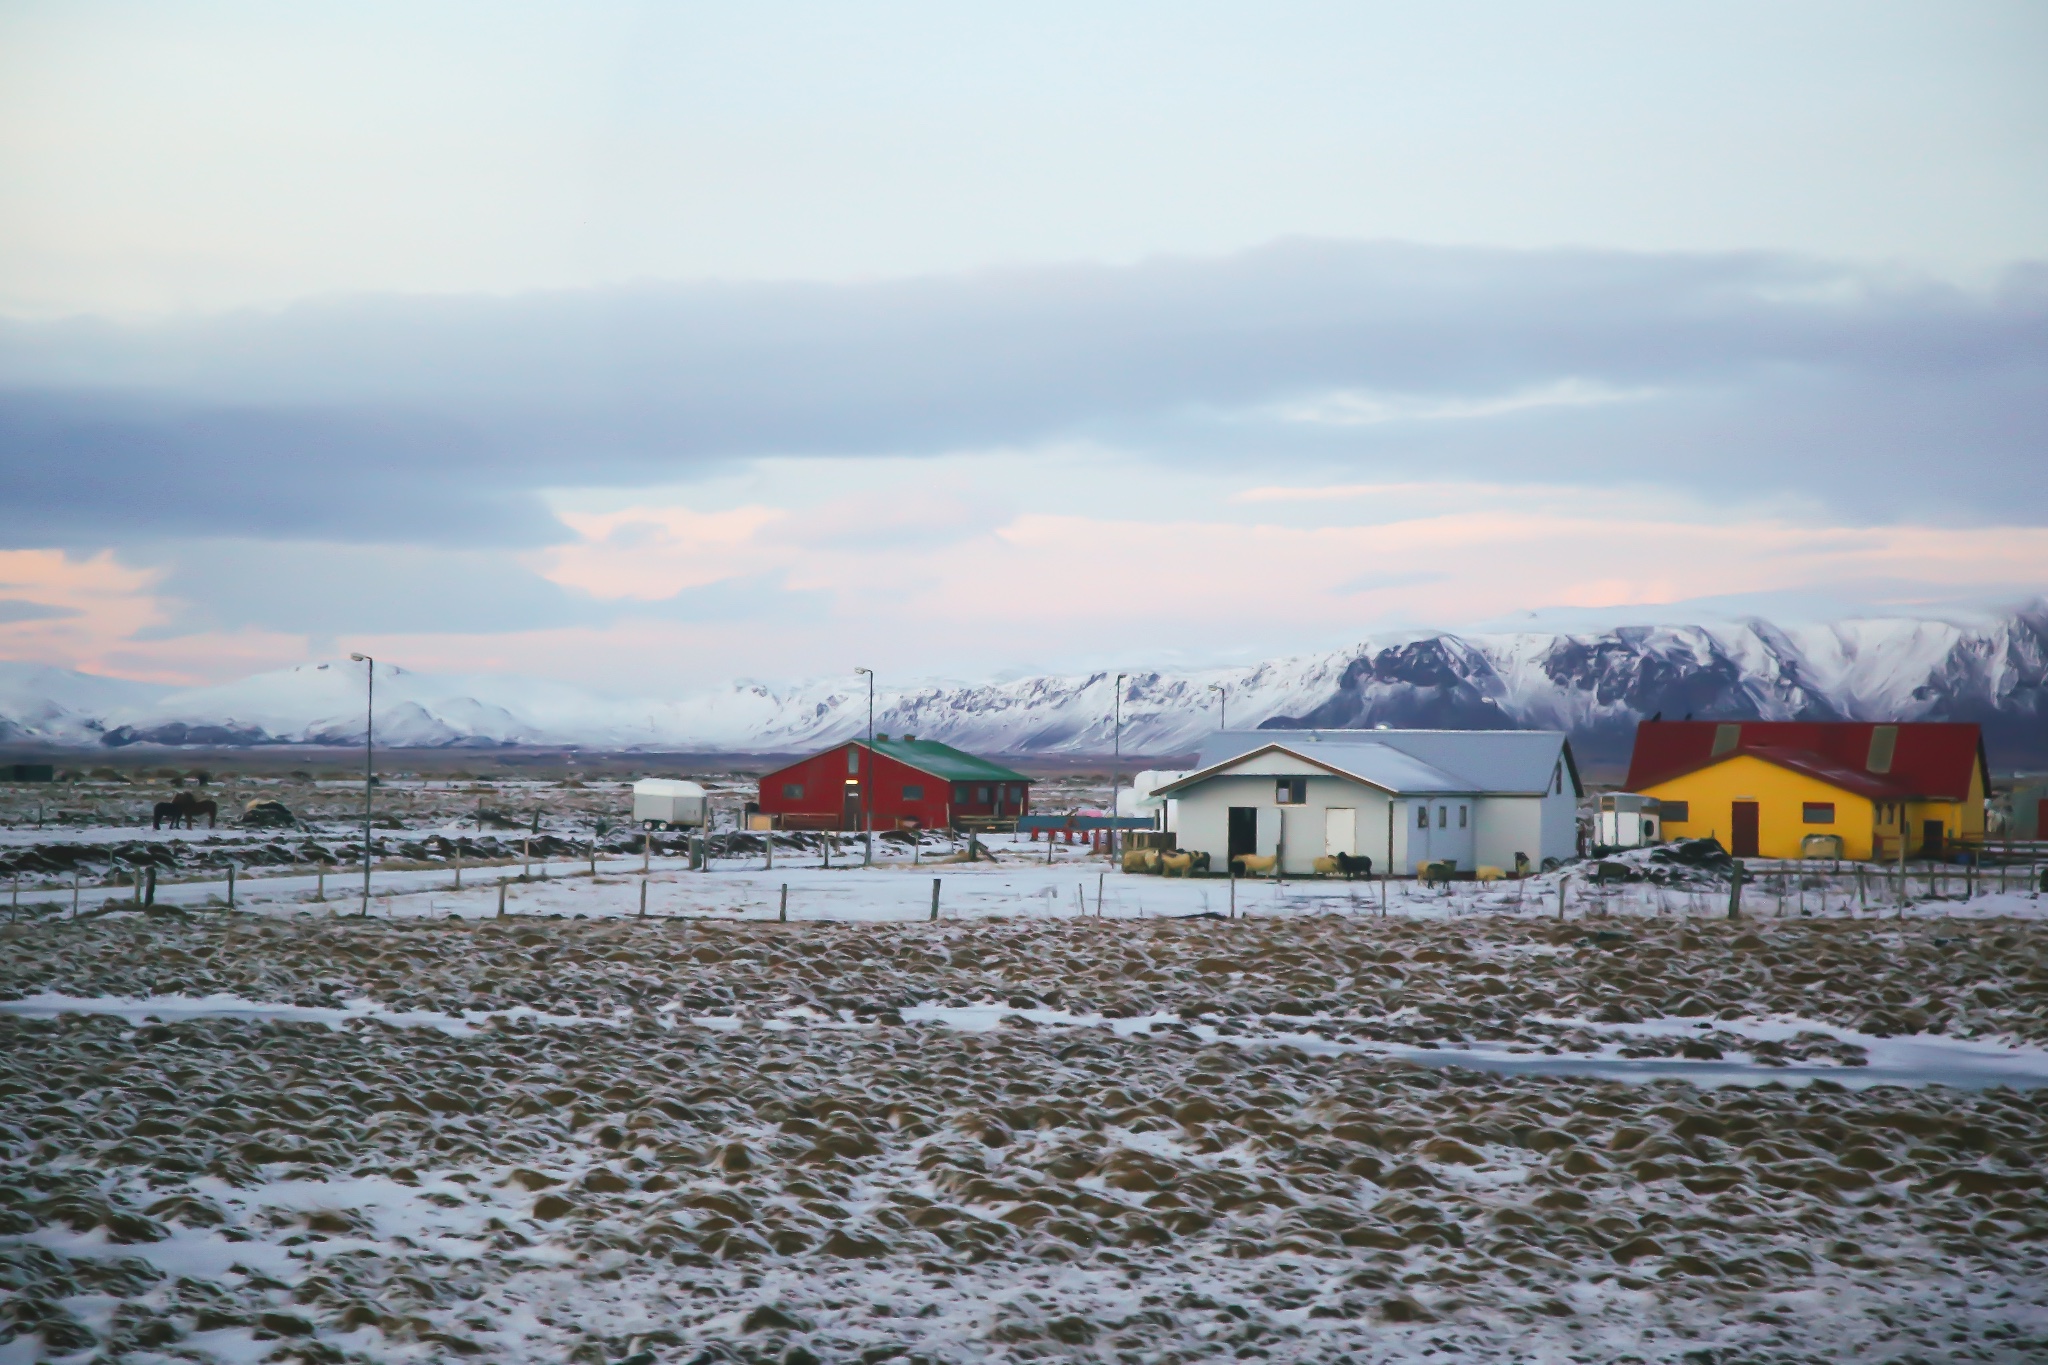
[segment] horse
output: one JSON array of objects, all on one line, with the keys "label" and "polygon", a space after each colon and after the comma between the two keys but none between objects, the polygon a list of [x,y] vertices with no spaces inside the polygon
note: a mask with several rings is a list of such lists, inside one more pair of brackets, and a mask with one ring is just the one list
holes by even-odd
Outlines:
[{"label": "horse", "polygon": [[208,818],[210,828],[216,827],[218,808],[213,800],[200,800],[189,793],[181,792],[168,802],[160,802],[155,804],[153,828],[161,828],[163,820],[168,818],[172,829],[180,827],[181,821],[186,828],[196,828],[196,817],[202,814]]}]

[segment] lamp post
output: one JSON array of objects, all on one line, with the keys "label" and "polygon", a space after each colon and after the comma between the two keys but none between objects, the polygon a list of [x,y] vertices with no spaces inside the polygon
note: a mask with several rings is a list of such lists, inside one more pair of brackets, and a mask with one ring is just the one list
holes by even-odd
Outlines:
[{"label": "lamp post", "polygon": [[367,918],[371,886],[372,793],[374,780],[373,758],[374,688],[374,658],[362,653],[350,653],[351,660],[366,663],[365,799],[363,858],[363,878],[361,916]]},{"label": "lamp post", "polygon": [[1223,684],[1212,683],[1208,685],[1208,690],[1218,694],[1219,716],[1219,731],[1227,730],[1227,689]]},{"label": "lamp post", "polygon": [[[1121,672],[1115,675],[1113,738],[1112,797],[1110,814],[1113,822],[1120,815],[1120,741],[1122,685],[1127,674]],[[1109,833],[1109,853],[1112,858],[1116,854],[1118,831],[1114,822]]]},{"label": "lamp post", "polygon": [[856,672],[867,677],[868,697],[867,754],[860,777],[859,788],[864,844],[864,866],[872,866],[873,857],[872,826],[872,813],[870,801],[870,789],[873,780],[874,762],[874,671],[861,666]]}]

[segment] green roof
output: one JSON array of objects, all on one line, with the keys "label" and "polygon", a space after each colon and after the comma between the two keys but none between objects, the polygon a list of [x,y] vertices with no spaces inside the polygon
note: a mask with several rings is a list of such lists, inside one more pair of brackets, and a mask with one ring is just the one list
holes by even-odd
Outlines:
[{"label": "green roof", "polygon": [[[883,739],[878,737],[873,744],[875,751],[935,776],[952,781],[983,781],[1026,782],[1030,780],[1022,774],[940,742],[927,740]],[[865,739],[856,742],[865,745]]]}]

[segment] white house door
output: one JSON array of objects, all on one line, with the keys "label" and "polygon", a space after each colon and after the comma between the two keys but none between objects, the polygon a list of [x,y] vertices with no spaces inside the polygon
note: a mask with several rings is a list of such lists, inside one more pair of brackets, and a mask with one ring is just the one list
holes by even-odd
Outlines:
[{"label": "white house door", "polygon": [[1432,859],[1453,860],[1461,872],[1474,867],[1473,803],[1469,799],[1449,798],[1435,798],[1427,807],[1431,825],[1428,856]]},{"label": "white house door", "polygon": [[1325,812],[1325,855],[1330,856],[1342,854],[1355,856],[1358,852],[1357,835],[1357,811],[1353,808],[1327,808]]}]

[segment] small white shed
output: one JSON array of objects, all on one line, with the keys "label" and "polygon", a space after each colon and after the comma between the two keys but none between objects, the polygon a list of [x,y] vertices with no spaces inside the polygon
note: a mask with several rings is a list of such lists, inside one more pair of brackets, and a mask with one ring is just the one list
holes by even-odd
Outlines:
[{"label": "small white shed", "polygon": [[1375,869],[1408,876],[1423,862],[1452,860],[1460,872],[1485,864],[1513,871],[1520,853],[1531,870],[1576,853],[1576,805],[1582,789],[1569,745],[1562,733],[1532,731],[1262,730],[1214,734],[1202,747],[1197,769],[1151,793],[1176,802],[1174,827],[1180,849],[1210,852],[1212,870],[1221,874],[1238,855],[1279,856],[1281,871],[1305,876],[1319,855],[1371,856]]},{"label": "small white shed", "polygon": [[708,796],[703,786],[691,781],[671,779],[643,779],[633,783],[633,819],[635,823],[651,827],[698,827],[707,824]]}]

